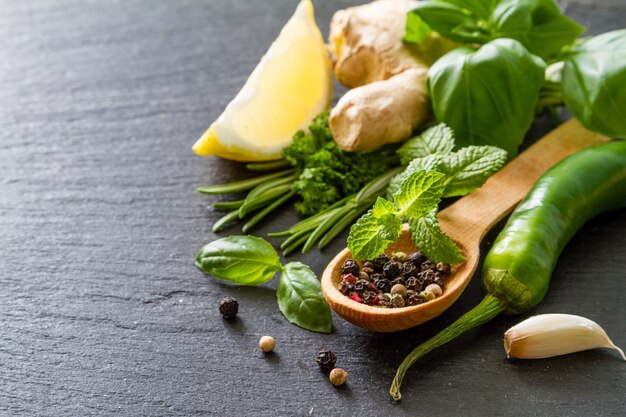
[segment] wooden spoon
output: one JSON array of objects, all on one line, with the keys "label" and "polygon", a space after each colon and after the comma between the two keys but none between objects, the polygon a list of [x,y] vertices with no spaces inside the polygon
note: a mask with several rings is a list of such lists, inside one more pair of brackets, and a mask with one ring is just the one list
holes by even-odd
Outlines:
[{"label": "wooden spoon", "polygon": [[[357,303],[338,292],[338,285],[341,280],[340,268],[345,260],[351,258],[351,252],[346,248],[335,257],[324,271],[321,282],[324,296],[333,310],[348,321],[365,329],[377,332],[392,332],[406,329],[427,321],[439,315],[457,300],[476,271],[480,255],[479,250],[480,242],[488,230],[507,215],[517,205],[543,173],[565,157],[587,147],[608,141],[608,138],[587,130],[577,121],[572,119],[549,133],[516,158],[488,180],[484,186],[458,201],[439,213],[439,219],[442,230],[456,242],[462,250],[466,259],[464,263],[454,266],[451,274],[446,280],[443,295],[432,301],[415,306],[399,308],[380,308]],[[406,225],[397,242],[390,245],[385,251],[389,254],[398,250],[408,253],[416,251]]]}]

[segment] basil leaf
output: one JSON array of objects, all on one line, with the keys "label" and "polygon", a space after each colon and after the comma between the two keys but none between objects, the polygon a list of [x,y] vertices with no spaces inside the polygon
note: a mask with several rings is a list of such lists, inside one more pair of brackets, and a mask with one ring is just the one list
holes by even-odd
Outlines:
[{"label": "basil leaf", "polygon": [[445,175],[435,171],[419,171],[409,176],[402,184],[400,190],[394,197],[395,202],[400,210],[399,215],[404,215],[412,217],[419,217],[424,215],[436,208],[439,203],[445,187]]},{"label": "basil leaf", "polygon": [[472,145],[493,145],[504,149],[510,158],[516,155],[519,147],[534,118],[534,111],[544,79],[545,63],[538,57],[531,54],[517,41],[510,39],[496,39],[477,49],[466,47],[457,48],[439,59],[428,71],[427,85],[436,119],[451,127],[455,133],[457,148]]},{"label": "basil leaf", "polygon": [[418,44],[422,43],[432,32],[429,26],[415,13],[407,12],[407,18],[405,28],[405,33],[403,37],[403,41],[411,43]]},{"label": "basil leaf", "polygon": [[226,238],[218,239],[205,246],[197,253],[195,263],[199,269],[218,278],[244,285],[257,285],[268,281],[282,268],[278,255],[272,246],[263,239],[251,236],[231,236]]},{"label": "basil leaf", "polygon": [[413,241],[418,249],[433,262],[444,262],[450,264],[455,264],[463,262],[464,258],[456,245],[448,236],[444,234],[439,225],[436,210],[434,210],[428,215],[423,217],[410,219],[409,223]]},{"label": "basil leaf", "polygon": [[568,108],[575,117],[580,120],[585,127],[611,137],[626,137],[626,29],[622,29],[605,33],[589,39],[580,45],[571,49],[570,54],[566,59],[562,74],[562,92],[564,100]]},{"label": "basil leaf", "polygon": [[284,267],[277,290],[277,299],[280,310],[288,321],[307,330],[325,333],[330,333],[332,329],[332,320],[330,310],[322,294],[321,284],[312,270],[307,266],[299,262],[290,262]]},{"label": "basil leaf", "polygon": [[[434,1],[421,1],[416,6],[409,14],[416,14],[433,30],[448,38],[458,42],[479,43],[486,41],[489,38],[482,28],[478,18],[472,11],[466,8],[462,3],[452,4],[452,2]],[[413,22],[418,21],[413,18]]]},{"label": "basil leaf", "polygon": [[463,196],[473,191],[484,184],[487,179],[496,172],[500,170],[507,160],[507,155],[505,151],[499,148],[490,146],[469,146],[462,149],[455,153],[443,156],[443,165],[437,169],[446,175],[446,184],[443,197]]},{"label": "basil leaf", "polygon": [[572,44],[586,29],[573,20],[564,15],[554,0],[506,0],[499,3],[493,12],[488,23],[491,33],[491,38],[512,38],[518,40],[532,53],[546,59],[557,55],[564,46]]},{"label": "basil leaf", "polygon": [[348,247],[351,251],[354,258],[361,260],[373,259],[386,249],[388,245],[396,240],[400,234],[402,229],[402,224],[399,218],[394,215],[384,215],[379,219],[375,218],[371,209],[351,227],[347,243]]},{"label": "basil leaf", "polygon": [[407,140],[396,152],[400,157],[401,163],[405,165],[410,163],[413,159],[426,157],[426,156],[439,153],[450,153],[454,148],[455,144],[453,131],[449,127],[442,123],[440,123],[425,130],[418,135]]}]

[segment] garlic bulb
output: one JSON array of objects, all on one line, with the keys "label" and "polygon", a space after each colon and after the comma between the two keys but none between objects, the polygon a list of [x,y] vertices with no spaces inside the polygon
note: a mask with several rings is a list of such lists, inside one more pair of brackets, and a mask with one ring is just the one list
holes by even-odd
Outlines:
[{"label": "garlic bulb", "polygon": [[596,323],[584,317],[566,314],[545,314],[534,316],[508,329],[504,335],[504,347],[507,357],[526,359],[534,359],[552,357],[595,348],[604,347],[617,350],[626,362],[626,357],[621,349],[613,344],[604,330]]}]

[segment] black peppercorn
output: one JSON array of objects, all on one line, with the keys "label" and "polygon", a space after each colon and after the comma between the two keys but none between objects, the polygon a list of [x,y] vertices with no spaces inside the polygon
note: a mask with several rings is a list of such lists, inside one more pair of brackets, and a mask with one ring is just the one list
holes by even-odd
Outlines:
[{"label": "black peppercorn", "polygon": [[408,257],[408,262],[410,262],[415,266],[419,268],[422,264],[424,262],[428,259],[423,255],[419,252],[412,252]]},{"label": "black peppercorn", "polygon": [[341,269],[341,273],[344,274],[351,274],[355,276],[359,276],[359,267],[357,263],[352,259],[347,259],[343,264]]},{"label": "black peppercorn", "polygon": [[345,281],[343,281],[339,284],[338,288],[340,292],[344,295],[349,296],[354,290],[354,286]]},{"label": "black peppercorn", "polygon": [[356,292],[360,295],[362,295],[365,291],[370,290],[370,282],[365,280],[360,280],[355,283],[354,288]]},{"label": "black peppercorn", "polygon": [[399,276],[400,277],[395,278],[392,280],[391,281],[392,286],[398,284],[405,285],[405,279],[403,277]]},{"label": "black peppercorn", "polygon": [[434,272],[430,270],[426,270],[426,271],[421,272],[419,276],[423,279],[423,285],[426,286],[433,283],[437,276]]},{"label": "black peppercorn", "polygon": [[372,261],[372,262],[376,268],[381,269],[382,269],[384,265],[388,262],[389,262],[389,257],[385,253],[381,253],[378,257],[373,260]]},{"label": "black peppercorn", "polygon": [[428,260],[424,262],[421,267],[421,271],[431,271],[433,272],[437,270],[436,265],[432,262]]},{"label": "black peppercorn", "polygon": [[423,280],[414,276],[412,276],[405,280],[405,285],[408,289],[417,291],[421,291],[423,287]]},{"label": "black peppercorn", "polygon": [[222,298],[219,302],[219,311],[224,318],[230,318],[236,316],[238,312],[238,303],[236,299],[232,297],[226,297]]},{"label": "black peppercorn", "polygon": [[362,299],[364,303],[369,305],[373,304],[376,299],[377,302],[377,296],[378,296],[377,292],[369,290],[368,290],[363,293]]},{"label": "black peppercorn", "polygon": [[328,350],[322,350],[317,353],[316,359],[317,363],[322,370],[326,371],[330,371],[334,368],[336,361],[336,355],[332,351]]},{"label": "black peppercorn", "polygon": [[416,275],[419,271],[417,267],[410,262],[406,261],[408,262],[405,262],[401,265],[399,274],[404,277],[408,277]]},{"label": "black peppercorn", "polygon": [[440,275],[436,275],[436,276],[433,282],[441,287],[443,287],[444,283],[444,278]]},{"label": "black peppercorn", "polygon": [[390,292],[392,285],[390,280],[386,279],[382,278],[384,279],[379,279],[376,283],[376,287],[382,292],[386,293]]},{"label": "black peppercorn", "polygon": [[383,269],[383,273],[385,278],[390,280],[394,278],[398,275],[400,269],[398,263],[394,261],[390,261],[386,263],[385,262]]},{"label": "black peppercorn", "polygon": [[419,293],[415,291],[411,290],[407,291],[407,296],[405,302],[406,305],[411,306],[422,304],[424,301],[424,297],[419,294]]},{"label": "black peppercorn", "polygon": [[379,280],[384,278],[383,274],[377,273],[375,273],[370,275],[370,281],[374,283]]}]

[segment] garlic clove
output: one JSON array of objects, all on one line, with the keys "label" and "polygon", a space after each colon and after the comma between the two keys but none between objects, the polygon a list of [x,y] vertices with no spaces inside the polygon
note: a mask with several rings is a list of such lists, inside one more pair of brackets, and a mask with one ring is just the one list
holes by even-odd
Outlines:
[{"label": "garlic clove", "polygon": [[603,347],[617,350],[626,362],[626,357],[621,349],[613,344],[604,330],[596,323],[584,317],[566,314],[545,314],[535,316],[523,321],[507,330],[504,335],[504,347],[507,357],[526,359],[536,359],[562,355],[585,350]]}]

